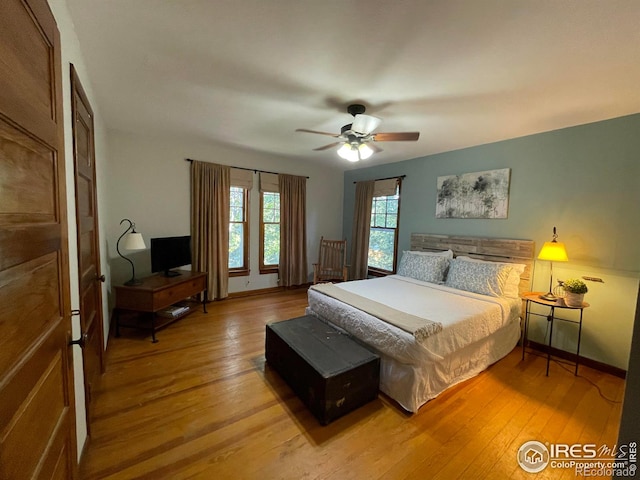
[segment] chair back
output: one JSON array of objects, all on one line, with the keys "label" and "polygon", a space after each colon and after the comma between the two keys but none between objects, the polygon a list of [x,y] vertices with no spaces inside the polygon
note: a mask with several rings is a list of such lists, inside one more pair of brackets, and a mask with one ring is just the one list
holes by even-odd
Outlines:
[{"label": "chair back", "polygon": [[319,250],[318,263],[314,265],[315,269],[314,276],[314,283],[325,281],[337,280],[346,281],[346,239],[342,240],[331,240],[321,237]]}]

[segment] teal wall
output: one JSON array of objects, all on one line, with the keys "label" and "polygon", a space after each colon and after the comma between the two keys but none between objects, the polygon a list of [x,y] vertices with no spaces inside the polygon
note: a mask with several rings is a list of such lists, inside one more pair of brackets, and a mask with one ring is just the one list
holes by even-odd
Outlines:
[{"label": "teal wall", "polygon": [[[536,241],[536,249],[551,238],[553,225],[558,228],[559,240],[565,243],[570,262],[554,265],[554,277],[562,279],[585,275],[602,277],[605,284],[588,283],[590,290],[585,300],[593,305],[585,311],[585,333],[581,346],[581,354],[620,368],[627,368],[640,269],[640,114],[403,161],[345,172],[343,234],[350,240],[354,205],[355,181],[404,175],[401,196],[399,251],[409,249],[410,232],[530,239]],[[508,218],[491,220],[477,219],[435,219],[436,177],[510,167],[511,175]],[[554,346],[570,351],[575,348],[573,325],[559,323],[558,331],[554,331]],[[535,262],[534,290],[548,290],[549,262]],[[546,325],[535,325],[532,338],[545,341]]]}]

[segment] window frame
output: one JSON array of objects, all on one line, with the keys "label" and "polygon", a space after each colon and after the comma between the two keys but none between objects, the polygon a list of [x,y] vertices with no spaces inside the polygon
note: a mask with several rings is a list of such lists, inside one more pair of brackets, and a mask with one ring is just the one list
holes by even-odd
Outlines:
[{"label": "window frame", "polygon": [[[270,265],[272,264],[265,265],[264,260],[264,231],[265,223],[270,224],[277,224],[275,222],[264,222],[264,194],[275,194],[279,196],[279,192],[274,192],[266,191],[264,192],[260,192],[259,230],[259,270],[260,274],[268,274],[279,273],[279,265]],[[279,220],[278,225],[282,224]]]},{"label": "window frame", "polygon": [[[401,178],[399,178],[397,188],[398,204],[396,220],[396,228],[382,227],[373,227],[369,225],[369,231],[371,235],[371,229],[376,228],[382,228],[386,230],[394,230],[394,240],[393,263],[392,270],[385,270],[381,268],[367,266],[367,272],[368,276],[376,277],[380,277],[394,274],[397,272],[398,256],[398,242],[401,208],[401,201],[402,197],[401,192],[402,183]],[[375,198],[383,198],[381,197],[373,197],[372,206],[373,208],[373,202],[375,202]],[[372,218],[374,214],[374,211],[372,207]]]},{"label": "window frame", "polygon": [[[229,219],[229,225],[234,224],[243,224],[243,267],[228,268],[228,273],[229,277],[250,276],[249,245],[249,223],[248,219],[249,205],[249,189],[232,185],[231,188],[241,189],[243,192],[243,221],[239,222],[235,222],[231,221],[231,215]],[[230,210],[231,208],[231,200],[230,202]],[[230,198],[231,196],[231,189],[230,191]]]}]

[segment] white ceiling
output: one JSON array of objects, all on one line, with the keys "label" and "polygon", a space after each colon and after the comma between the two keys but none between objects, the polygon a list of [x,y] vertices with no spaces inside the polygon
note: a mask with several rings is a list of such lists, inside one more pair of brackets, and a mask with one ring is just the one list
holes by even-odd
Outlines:
[{"label": "white ceiling", "polygon": [[[344,168],[387,163],[640,112],[640,1],[636,0],[132,0],[67,0],[87,65],[98,108],[108,128],[149,135],[191,137]],[[338,158],[335,149],[319,152],[311,149],[333,142],[331,137],[293,132],[298,127],[338,133],[351,118],[345,107],[356,100],[367,105],[367,113],[384,119],[377,131],[421,131],[419,142],[379,142],[384,151],[355,165]]]}]

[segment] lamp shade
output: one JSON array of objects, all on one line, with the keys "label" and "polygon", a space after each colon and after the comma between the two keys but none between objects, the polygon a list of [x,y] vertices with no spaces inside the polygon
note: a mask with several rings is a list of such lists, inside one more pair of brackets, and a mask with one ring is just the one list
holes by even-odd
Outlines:
[{"label": "lamp shade", "polygon": [[369,158],[373,153],[373,149],[368,145],[365,143],[363,143],[359,145],[358,149],[360,153],[360,158],[364,160],[365,159]]},{"label": "lamp shade", "polygon": [[344,143],[337,152],[340,157],[345,159],[351,162],[355,162],[359,161],[360,157],[359,157],[357,148],[353,147],[350,143]]},{"label": "lamp shade", "polygon": [[126,236],[123,247],[127,250],[142,250],[146,249],[146,247],[142,234],[136,232],[132,232]]},{"label": "lamp shade", "polygon": [[569,260],[566,251],[564,243],[560,242],[552,241],[550,242],[545,242],[537,258],[540,260],[544,260],[558,262],[565,262]]}]

